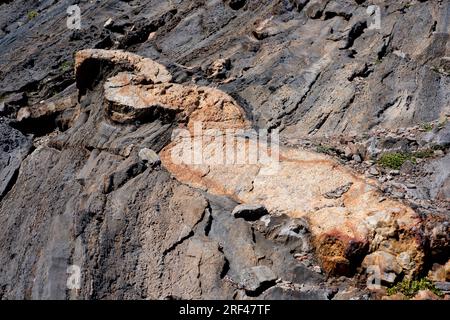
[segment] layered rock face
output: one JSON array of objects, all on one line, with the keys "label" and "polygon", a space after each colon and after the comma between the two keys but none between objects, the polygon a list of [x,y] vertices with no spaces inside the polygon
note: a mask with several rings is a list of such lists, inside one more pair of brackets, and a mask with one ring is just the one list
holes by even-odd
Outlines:
[{"label": "layered rock face", "polygon": [[[104,86],[104,95],[106,102],[106,112],[112,120],[120,123],[138,121],[145,114],[160,115],[175,113],[174,120],[187,128],[187,136],[177,136],[161,153],[162,165],[179,181],[214,194],[227,196],[239,202],[263,204],[273,216],[284,214],[293,218],[304,218],[308,221],[319,257],[325,270],[330,273],[349,274],[351,270],[351,260],[361,259],[369,252],[376,251],[381,246],[389,249],[392,255],[406,256],[405,270],[396,270],[396,274],[404,273],[410,275],[421,271],[424,255],[418,232],[419,217],[413,210],[398,202],[382,199],[374,183],[353,174],[326,156],[293,149],[282,150],[277,158],[271,157],[266,163],[252,164],[249,160],[251,143],[257,145],[256,154],[261,154],[265,145],[237,136],[236,128],[243,131],[250,128],[243,111],[233,99],[220,91],[196,86],[185,86],[171,83],[143,85],[135,82],[142,67],[141,62],[129,64],[137,69],[137,74],[123,73],[108,79]],[[89,59],[101,59],[112,54],[123,56],[123,52],[106,52],[102,50],[77,53],[77,75]],[[227,138],[223,139],[224,132],[231,132],[233,140],[231,147],[234,159],[240,148],[245,149],[243,162],[223,163],[214,152],[220,150],[223,158],[230,147]],[[149,74],[157,74],[163,67],[148,63],[155,68]],[[206,134],[196,133],[196,124],[205,129]],[[199,159],[194,159],[196,151],[201,153]],[[155,77],[155,83],[161,81]],[[200,147],[195,150],[196,143]],[[374,261],[373,266],[379,265]]]},{"label": "layered rock face", "polygon": [[[82,4],[84,22],[92,26],[88,36],[79,30],[61,32],[72,45],[70,51],[53,33],[47,37],[50,45],[27,58],[17,49],[23,40],[18,38],[24,27],[41,38],[37,27],[47,24],[41,17],[61,14],[64,3],[40,5],[39,16],[23,25],[2,27],[2,83],[0,182],[0,223],[6,230],[0,236],[0,298],[102,299],[107,298],[159,299],[164,298],[207,299],[316,299],[377,297],[365,280],[372,272],[382,285],[425,275],[433,263],[444,264],[449,259],[448,148],[449,85],[448,68],[448,7],[445,2],[417,1],[368,2],[361,1],[221,1],[202,3],[186,1],[114,1],[117,13],[94,3]],[[385,174],[415,181],[403,198],[386,189],[383,169],[369,161],[386,152],[411,151],[411,168]],[[352,139],[342,153],[352,164],[310,147],[316,143],[344,138]],[[385,133],[430,122],[432,129],[400,131],[392,144]],[[53,67],[75,49],[73,68]],[[413,156],[428,146],[434,155],[418,164]],[[27,9],[26,3],[1,4],[0,10]],[[373,27],[376,11],[370,13],[369,4],[381,10],[381,27]],[[364,136],[383,129],[387,139]],[[72,287],[73,271],[78,272],[79,285]],[[99,24],[92,19],[95,12],[106,19]],[[369,175],[359,169],[367,161]],[[16,53],[17,64],[4,48]],[[49,59],[61,48],[57,61]],[[133,21],[125,13],[134,12]]]}]

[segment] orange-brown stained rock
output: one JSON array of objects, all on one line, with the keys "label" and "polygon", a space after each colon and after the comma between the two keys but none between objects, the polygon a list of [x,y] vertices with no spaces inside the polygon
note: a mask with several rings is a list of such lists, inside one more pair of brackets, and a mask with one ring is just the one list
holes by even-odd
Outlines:
[{"label": "orange-brown stained rock", "polygon": [[[411,262],[402,269],[405,274],[417,274],[423,263],[423,252],[420,242],[416,240],[416,229],[419,219],[412,209],[397,201],[389,200],[382,201],[375,182],[353,173],[327,156],[297,149],[281,148],[278,153],[274,147],[270,148],[264,143],[257,145],[253,135],[245,137],[245,132],[251,128],[243,110],[231,97],[217,89],[166,83],[139,84],[139,74],[149,78],[160,74],[159,66],[155,66],[158,70],[148,71],[134,55],[122,57],[122,52],[116,60],[129,60],[137,66],[135,74],[121,73],[105,82],[106,109],[113,121],[124,122],[136,120],[142,113],[151,112],[175,114],[173,121],[178,121],[180,126],[188,129],[174,137],[173,141],[160,152],[161,162],[180,182],[206,190],[211,193],[229,196],[242,203],[261,203],[273,214],[286,214],[292,217],[303,217],[308,220],[318,255],[325,270],[332,273],[347,274],[358,264],[367,253],[379,250],[387,251],[394,256],[410,257]],[[247,161],[238,164],[234,161],[226,161],[225,155],[231,150],[236,154],[256,145],[257,154],[267,153],[264,163],[250,161],[249,152],[244,152]],[[200,123],[203,130],[211,130],[197,136],[195,126]],[[226,130],[236,130],[228,135],[232,143],[225,138]],[[200,152],[192,152],[199,144],[203,145]],[[86,57],[85,53],[79,56],[77,63]],[[102,59],[110,56],[105,53],[101,52]]]}]

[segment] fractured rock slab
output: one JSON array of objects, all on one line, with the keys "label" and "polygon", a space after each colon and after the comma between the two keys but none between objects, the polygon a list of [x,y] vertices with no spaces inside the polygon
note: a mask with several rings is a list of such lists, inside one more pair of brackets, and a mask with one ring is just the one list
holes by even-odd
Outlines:
[{"label": "fractured rock slab", "polygon": [[[242,203],[261,203],[273,214],[284,214],[296,218],[303,217],[308,221],[315,241],[315,247],[326,271],[346,274],[351,271],[351,266],[368,252],[370,243],[373,250],[386,241],[392,244],[394,253],[397,254],[404,251],[403,246],[407,247],[411,256],[418,264],[413,270],[417,271],[421,264],[422,250],[412,231],[420,221],[414,211],[401,203],[390,200],[379,202],[380,195],[376,187],[376,183],[354,174],[325,156],[304,151],[282,148],[280,152],[280,162],[275,174],[267,174],[262,166],[254,164],[220,166],[216,165],[185,165],[181,160],[186,157],[187,148],[182,148],[184,142],[179,142],[165,148],[162,152],[161,157],[163,164],[179,180],[192,186],[201,188],[209,192],[229,196]],[[396,241],[377,224],[386,222],[386,229],[392,228],[394,232],[405,233],[401,241]],[[227,148],[219,141],[212,139],[209,145],[212,149]],[[329,197],[331,192],[349,189],[339,197]]]},{"label": "fractured rock slab", "polygon": [[367,256],[366,256],[363,262],[363,266],[367,269],[371,269],[370,267],[376,266],[378,269],[375,271],[379,273],[380,280],[387,283],[392,284],[394,283],[397,277],[401,272],[402,268],[398,262],[396,261],[396,257],[391,254],[387,252],[381,251],[377,251]]},{"label": "fractured rock slab", "polygon": [[274,284],[277,278],[276,276],[270,268],[266,266],[258,266],[250,268],[244,270],[241,275],[241,284],[247,292],[255,292],[259,290],[262,290]]}]

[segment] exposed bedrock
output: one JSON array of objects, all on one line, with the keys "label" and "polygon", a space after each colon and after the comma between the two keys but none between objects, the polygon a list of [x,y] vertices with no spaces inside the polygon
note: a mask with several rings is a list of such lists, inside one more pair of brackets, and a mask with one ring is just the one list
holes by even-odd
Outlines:
[{"label": "exposed bedrock", "polygon": [[[216,155],[205,150],[226,150],[226,139],[219,139],[221,130],[251,129],[243,111],[233,99],[219,90],[167,83],[163,84],[148,84],[132,83],[137,74],[120,73],[104,82],[105,111],[113,121],[121,123],[142,120],[142,113],[163,114],[174,113],[173,119],[187,129],[188,137],[175,135],[172,142],[161,151],[162,165],[179,181],[213,194],[225,195],[239,202],[264,204],[272,215],[285,214],[293,218],[303,217],[307,220],[314,239],[316,251],[324,269],[331,274],[351,274],[367,253],[385,249],[396,255],[407,255],[411,262],[396,274],[414,275],[421,271],[424,261],[424,252],[419,237],[419,216],[411,209],[399,202],[388,200],[382,200],[375,183],[351,172],[326,156],[300,150],[282,148],[278,159],[269,158],[268,164],[218,164],[206,158]],[[184,163],[196,144],[196,140],[201,140],[202,146],[200,163]],[[232,149],[249,146],[253,138],[241,138],[234,132],[236,140]],[[195,123],[200,123],[208,134],[197,136],[195,131]],[[268,146],[258,145],[260,149]]]},{"label": "exposed bedrock", "polygon": [[[450,99],[448,24],[448,3],[444,1],[353,1],[340,0],[220,1],[78,1],[82,14],[82,30],[70,30],[65,23],[67,6],[73,1],[16,1],[0,4],[0,226],[0,298],[53,299],[366,299],[376,297],[366,286],[367,273],[374,272],[387,287],[405,278],[418,278],[432,272],[442,288],[448,279],[442,266],[449,260],[449,150],[448,127]],[[409,158],[397,169],[377,167],[379,157],[387,152],[404,152]],[[302,148],[302,138],[310,146],[323,141],[340,144],[337,148]],[[377,20],[367,7],[371,4],[380,5],[381,27],[372,26]],[[231,150],[243,163],[217,161]],[[267,143],[256,138],[260,128],[269,128]],[[424,151],[430,159],[414,158],[409,151]],[[80,271],[79,288],[70,281]],[[276,145],[275,131],[280,129],[280,146]],[[201,142],[201,153],[193,152]],[[252,159],[251,148],[259,155]]]}]

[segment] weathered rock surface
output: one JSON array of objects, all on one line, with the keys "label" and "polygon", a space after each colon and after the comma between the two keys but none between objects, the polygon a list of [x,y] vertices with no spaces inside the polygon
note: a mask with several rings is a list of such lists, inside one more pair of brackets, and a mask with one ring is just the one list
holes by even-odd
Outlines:
[{"label": "weathered rock surface", "polygon": [[[448,188],[448,124],[421,135],[411,132],[389,137],[388,132],[439,121],[450,114],[448,2],[442,1],[388,1],[381,6],[381,28],[374,27],[375,18],[367,12],[368,2],[339,0],[325,1],[159,1],[80,1],[82,30],[71,29],[66,26],[67,8],[73,1],[14,1],[0,4],[0,190],[0,294],[0,298],[73,299],[146,299],[150,298],[223,299],[297,299],[366,298],[364,267],[374,264],[383,270],[384,283],[398,275],[414,276],[435,261],[443,265],[449,259]],[[281,129],[280,167],[257,164],[220,167],[180,161],[194,145],[188,143],[200,121],[204,126],[206,146],[217,151],[224,147],[219,130],[233,129],[234,140],[249,148],[254,141],[254,128]],[[329,156],[305,150],[283,142],[301,139],[337,141],[339,137],[372,134],[373,130],[387,130],[369,144],[350,141],[341,157],[367,171],[357,173]],[[367,163],[388,150],[405,151],[423,146],[437,145],[433,158],[414,163],[394,173]],[[254,222],[235,218],[230,214],[238,204],[262,203],[271,213]],[[240,286],[242,273],[265,267],[273,271],[266,284],[248,292]],[[328,283],[321,269],[332,274],[361,274],[361,284],[336,278]],[[80,289],[68,289],[67,281],[73,266],[81,267]],[[363,173],[378,172],[369,179]]]},{"label": "weathered rock surface", "polygon": [[420,290],[414,297],[412,300],[439,300],[439,297],[431,291],[429,290]]},{"label": "weathered rock surface", "polygon": [[[387,246],[393,254],[404,254],[411,257],[411,264],[404,268],[404,272],[411,275],[419,273],[424,262],[423,249],[415,237],[419,218],[410,208],[393,201],[381,201],[373,183],[346,170],[325,156],[292,149],[282,149],[278,159],[270,159],[267,164],[251,164],[248,160],[239,165],[223,166],[221,162],[208,161],[207,157],[215,157],[215,154],[205,154],[204,150],[227,150],[218,130],[242,130],[250,128],[240,107],[232,98],[217,90],[166,83],[161,86],[134,84],[129,81],[137,75],[123,73],[108,80],[104,87],[107,110],[112,120],[123,123],[123,116],[129,121],[137,121],[137,113],[153,112],[155,118],[175,110],[174,122],[181,122],[187,129],[188,136],[177,136],[161,153],[162,164],[180,181],[216,194],[225,195],[244,203],[262,202],[272,214],[286,214],[294,218],[304,217],[309,221],[317,252],[326,272],[348,275],[368,251],[375,251],[380,245]],[[196,139],[202,144],[199,164],[186,162],[195,151]],[[234,132],[232,138],[237,138],[236,149],[251,144]],[[198,123],[206,129],[206,139],[195,131]],[[114,111],[110,111],[111,102],[117,107]],[[258,151],[267,146],[258,144]],[[155,113],[155,107],[160,111]]]},{"label": "weathered rock surface", "polygon": [[144,161],[149,165],[151,166],[156,165],[160,163],[160,160],[158,154],[154,151],[150,149],[146,148],[144,148],[140,150],[138,154],[140,159]]},{"label": "weathered rock surface", "polygon": [[[272,214],[286,214],[292,217],[304,217],[310,222],[311,230],[316,242],[316,249],[324,267],[330,273],[347,274],[351,272],[353,261],[360,259],[369,251],[373,251],[381,245],[388,246],[396,255],[404,251],[412,257],[413,266],[407,273],[418,273],[423,263],[423,251],[416,239],[416,231],[419,218],[413,211],[402,204],[391,201],[380,202],[380,194],[376,191],[374,182],[366,181],[343,168],[325,156],[292,149],[282,149],[278,159],[270,159],[267,164],[252,164],[248,161],[251,151],[245,155],[247,161],[224,166],[221,162],[207,161],[216,156],[203,150],[228,150],[222,139],[207,134],[206,139],[202,136],[187,137],[178,138],[162,151],[162,161],[164,166],[182,182],[205,189],[209,192],[230,196],[238,201],[246,203],[263,203]],[[196,138],[204,144],[201,156],[202,161],[197,164],[191,164],[185,159],[192,159],[191,153],[195,153]],[[236,136],[235,153],[250,144],[246,139]],[[214,128],[215,122],[204,117],[205,125],[208,129]],[[258,153],[268,146],[258,144]],[[193,132],[190,118],[186,126]],[[395,238],[399,233],[401,238],[400,246]],[[221,125],[218,129],[224,129]]]},{"label": "weathered rock surface", "polygon": [[31,147],[31,139],[25,136],[19,131],[12,128],[4,122],[0,122],[0,147],[1,151],[0,156],[0,201],[14,184],[19,169],[23,160],[27,155]]},{"label": "weathered rock surface", "polygon": [[[155,159],[155,153],[169,143],[172,125],[157,118],[140,124],[123,124],[112,121],[104,107],[103,86],[99,84],[90,94],[81,95],[80,111],[69,129],[51,137],[30,154],[21,164],[17,179],[0,204],[1,223],[8,230],[0,236],[0,242],[9,244],[0,250],[1,267],[0,274],[2,298],[64,299],[139,298],[232,298],[240,288],[238,284],[243,270],[265,263],[270,264],[289,281],[295,280],[297,261],[283,244],[267,239],[244,221],[237,222],[230,213],[237,204],[223,198],[207,198],[199,192],[172,179],[164,168],[147,165]],[[81,267],[81,290],[67,290],[67,269],[73,266]],[[40,246],[44,249],[30,251],[19,243],[28,243],[30,247]],[[300,242],[297,251],[303,251]],[[220,92],[212,92],[228,98]],[[48,192],[51,196],[41,197]]]},{"label": "weathered rock surface", "polygon": [[236,218],[242,218],[248,221],[254,221],[259,219],[265,215],[269,214],[267,210],[264,206],[252,204],[247,204],[249,205],[239,205],[234,208],[232,212],[232,215]]},{"label": "weathered rock surface", "polygon": [[428,278],[429,277],[432,281],[441,282],[449,282],[450,280],[450,260],[444,265],[434,264],[432,268],[429,272]]},{"label": "weathered rock surface", "polygon": [[450,172],[448,169],[450,166],[450,152],[445,157],[437,159],[433,161],[426,165],[424,169],[424,173],[423,177],[419,180],[420,186],[418,191],[417,189],[417,197],[424,198],[430,197],[447,201],[450,201]]},{"label": "weathered rock surface", "polygon": [[[406,270],[410,268],[410,259],[407,253],[402,253],[397,258],[393,255],[387,252],[383,251],[377,251],[367,256],[366,256],[363,262],[363,266],[367,268],[371,266],[378,266],[380,274],[380,280],[386,282],[390,284],[394,283],[397,277],[402,271],[403,266]],[[406,255],[406,258],[401,257]]]}]

